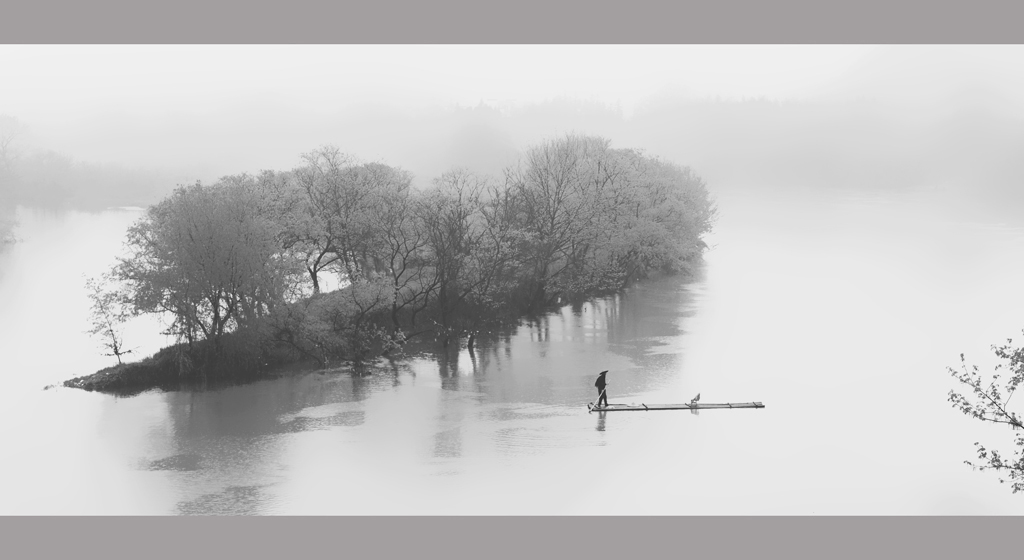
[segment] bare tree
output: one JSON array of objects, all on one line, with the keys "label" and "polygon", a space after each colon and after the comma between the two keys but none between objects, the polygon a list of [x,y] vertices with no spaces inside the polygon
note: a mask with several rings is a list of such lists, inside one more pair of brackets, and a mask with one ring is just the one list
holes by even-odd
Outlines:
[{"label": "bare tree", "polygon": [[408,318],[408,329],[415,327],[417,316],[426,308],[437,285],[436,267],[428,257],[428,235],[416,210],[416,197],[410,190],[412,176],[404,170],[378,163],[363,165],[356,169],[361,188],[367,194],[366,214],[368,218],[365,241],[361,242],[360,269],[370,272],[374,276],[388,278],[392,290],[391,305],[392,332],[397,336],[403,329],[402,318]]},{"label": "bare tree", "polygon": [[26,134],[27,128],[17,119],[8,115],[0,115],[0,186],[4,185],[5,181],[11,180],[13,176],[15,166],[20,156],[20,151],[18,148],[18,139],[22,137]]},{"label": "bare tree", "polygon": [[448,345],[452,335],[459,336],[462,330],[453,324],[463,311],[462,307],[467,297],[479,284],[480,280],[473,278],[471,261],[481,256],[481,242],[484,234],[482,210],[482,197],[486,188],[486,182],[465,169],[452,169],[434,181],[433,188],[419,200],[418,212],[426,237],[426,243],[435,273],[436,288],[435,299],[438,326],[443,334],[444,346]]},{"label": "bare tree", "polygon": [[86,286],[91,303],[90,327],[89,334],[101,337],[104,348],[111,352],[104,355],[117,357],[118,364],[123,363],[120,357],[133,351],[124,349],[123,336],[121,326],[126,316],[123,303],[123,294],[115,288],[115,279],[107,273],[102,281],[92,278],[87,279]]},{"label": "bare tree", "polygon": [[125,284],[129,303],[135,312],[170,312],[175,319],[170,331],[190,344],[201,339],[212,340],[217,351],[222,335],[248,323],[256,323],[284,302],[294,275],[294,265],[281,248],[279,226],[259,211],[259,206],[244,181],[231,181],[221,185],[181,187],[169,198],[150,208],[142,219],[129,230],[127,243],[130,253],[115,269],[116,277]]},{"label": "bare tree", "polygon": [[1000,482],[1010,482],[1013,494],[1024,490],[1024,434],[1021,430],[1024,426],[1024,411],[1020,411],[1020,400],[1016,409],[1010,407],[1010,402],[1015,392],[1024,381],[1024,347],[1012,348],[1012,339],[1008,339],[1005,345],[992,347],[996,356],[1001,360],[988,380],[978,370],[977,366],[968,367],[964,355],[960,355],[961,369],[947,368],[950,374],[960,383],[971,390],[966,394],[950,390],[949,399],[953,406],[968,416],[986,423],[1006,425],[1014,431],[1013,440],[1015,449],[1008,458],[1004,453],[978,442],[974,442],[979,462],[964,461],[969,465],[980,470],[992,470],[1001,474]]},{"label": "bare tree", "polygon": [[0,249],[7,245],[15,242],[15,238],[13,231],[16,224],[14,214],[15,216],[14,208],[11,206],[9,201],[4,198],[4,193],[0,192]]},{"label": "bare tree", "polygon": [[314,293],[320,293],[319,274],[342,261],[350,278],[355,274],[348,257],[351,251],[345,246],[346,233],[351,227],[351,217],[356,211],[361,193],[355,192],[347,178],[346,169],[352,165],[352,159],[332,146],[324,146],[302,156],[304,165],[293,171],[298,191],[305,195],[296,201],[287,221],[291,244],[304,253],[307,270],[313,284]]}]

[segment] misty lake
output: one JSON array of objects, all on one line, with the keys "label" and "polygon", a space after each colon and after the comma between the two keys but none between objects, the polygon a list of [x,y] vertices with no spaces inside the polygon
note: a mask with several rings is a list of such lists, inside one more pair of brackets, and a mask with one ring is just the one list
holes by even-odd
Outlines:
[{"label": "misty lake", "polygon": [[[112,364],[86,333],[89,307],[83,280],[108,268],[139,209],[112,209],[101,213],[55,212],[18,208],[17,242],[0,254],[0,514],[942,514],[1024,514],[1024,501],[988,473],[975,472],[962,461],[974,458],[973,442],[1010,443],[1011,433],[967,419],[946,401],[955,382],[944,368],[958,364],[961,351],[982,368],[993,364],[989,345],[1021,336],[1024,314],[1024,227],[964,217],[929,194],[871,195],[796,193],[718,194],[720,216],[701,270],[694,277],[653,279],[619,294],[524,323],[509,336],[481,340],[478,349],[408,355],[361,370],[344,369],[301,374],[218,390],[151,392],[123,399],[74,389],[44,387]],[[607,368],[611,403],[679,403],[700,392],[703,402],[764,402],[765,409],[588,413],[596,373]],[[125,338],[136,359],[169,343],[154,319],[134,321]]]}]

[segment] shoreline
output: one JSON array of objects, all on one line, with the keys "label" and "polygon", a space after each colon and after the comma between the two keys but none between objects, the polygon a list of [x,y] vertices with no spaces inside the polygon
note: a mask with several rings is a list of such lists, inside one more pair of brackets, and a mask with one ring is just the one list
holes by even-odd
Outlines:
[{"label": "shoreline", "polygon": [[[72,378],[47,388],[58,386],[124,397],[134,396],[150,390],[176,391],[200,388],[211,389],[235,386],[292,375],[356,366],[383,358],[396,357],[403,354],[406,348],[422,351],[428,348],[439,351],[445,349],[436,331],[433,337],[428,333],[405,342],[396,353],[377,352],[360,360],[343,360],[323,366],[287,347],[281,341],[273,341],[252,353],[234,352],[211,359],[202,359],[210,341],[200,341],[195,344],[187,369],[182,367],[181,357],[188,347],[185,343],[164,347],[152,355],[134,362],[127,362],[103,368],[93,373]],[[567,306],[581,306],[596,299],[619,295],[643,282],[666,277],[696,278],[700,275],[694,270],[687,273],[655,273],[631,283],[623,289],[595,293],[574,301],[555,304],[537,312],[521,316],[500,329],[516,329],[526,320],[534,319]],[[468,342],[468,335],[453,340],[460,348]],[[475,337],[478,343],[486,337],[479,334]],[[238,337],[241,333],[229,333],[226,337]]]}]

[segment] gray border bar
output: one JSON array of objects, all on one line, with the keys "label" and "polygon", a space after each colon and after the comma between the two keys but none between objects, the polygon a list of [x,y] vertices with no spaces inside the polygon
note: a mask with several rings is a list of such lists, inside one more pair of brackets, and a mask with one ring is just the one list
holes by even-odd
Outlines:
[{"label": "gray border bar", "polygon": [[1024,2],[987,0],[711,0],[676,2],[661,0],[393,0],[354,2],[328,2],[324,0],[187,0],[163,1],[115,0],[5,0],[0,19],[0,43],[279,43],[302,44],[349,43],[381,44],[386,43],[623,43],[646,44],[681,43],[890,43],[1016,43],[1024,41]]},{"label": "gray border bar", "polygon": [[475,559],[534,558],[812,558],[816,559],[917,558],[985,558],[1003,545],[1015,544],[1021,521],[1013,518],[809,517],[435,517],[146,518],[97,517],[91,518],[8,518],[0,521],[5,558],[95,557],[100,558],[309,558],[327,554],[326,558],[471,558]]},{"label": "gray border bar", "polygon": [[[1024,43],[1024,4],[1017,2],[925,0],[789,1],[726,0],[691,2],[579,0],[570,1],[508,0],[500,3],[450,0],[351,3],[182,0],[151,2],[120,0],[7,0],[0,11],[0,43],[613,43]],[[0,548],[8,558],[298,558],[315,555],[331,558],[618,558],[627,557],[798,558],[976,558],[1004,552],[1010,558],[1019,548],[1019,519],[1011,517],[756,517],[476,517],[200,518],[9,518],[0,519]]]}]

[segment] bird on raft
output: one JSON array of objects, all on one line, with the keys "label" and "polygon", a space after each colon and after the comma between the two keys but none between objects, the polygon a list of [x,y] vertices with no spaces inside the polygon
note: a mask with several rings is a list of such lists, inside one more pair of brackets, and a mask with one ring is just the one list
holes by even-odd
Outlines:
[{"label": "bird on raft", "polygon": [[690,402],[691,405],[696,404],[700,399],[700,393],[698,393]]}]

